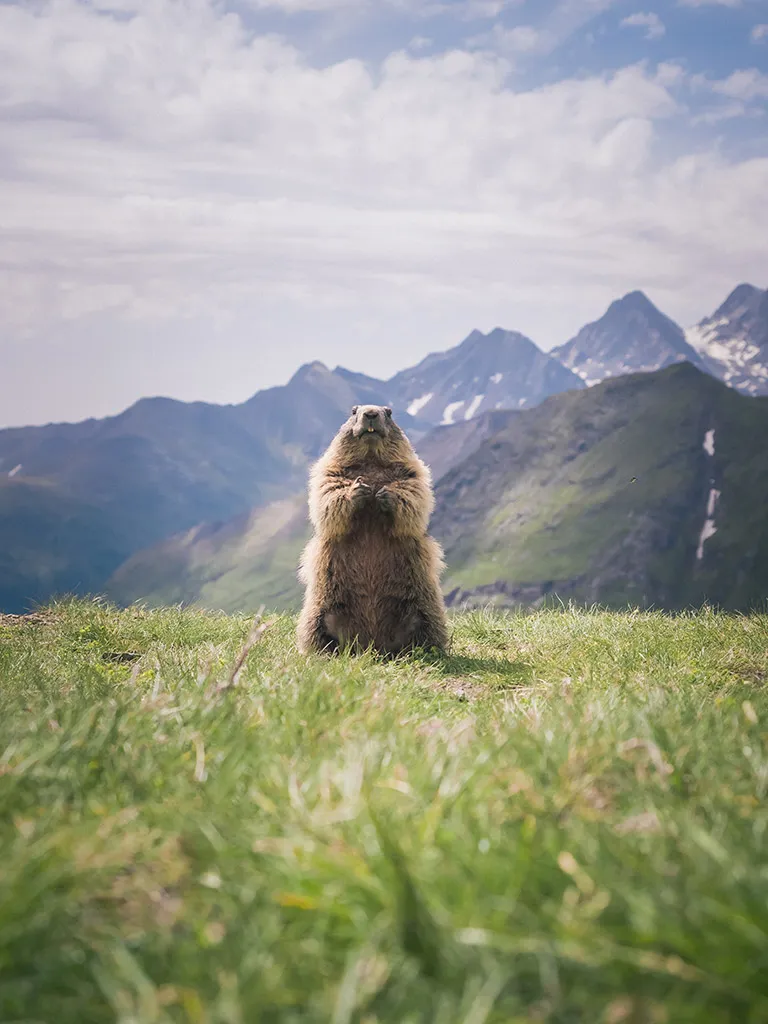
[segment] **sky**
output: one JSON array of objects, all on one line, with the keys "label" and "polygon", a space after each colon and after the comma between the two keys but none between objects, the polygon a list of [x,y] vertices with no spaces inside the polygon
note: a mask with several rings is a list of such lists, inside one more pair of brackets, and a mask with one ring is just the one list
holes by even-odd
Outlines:
[{"label": "sky", "polygon": [[0,427],[113,414],[146,394],[231,403],[285,380],[310,359],[384,377],[461,341],[473,328],[520,330],[545,349],[567,340],[623,293],[639,288],[684,327],[711,313],[738,282],[768,286],[768,0],[22,0],[0,1]]}]

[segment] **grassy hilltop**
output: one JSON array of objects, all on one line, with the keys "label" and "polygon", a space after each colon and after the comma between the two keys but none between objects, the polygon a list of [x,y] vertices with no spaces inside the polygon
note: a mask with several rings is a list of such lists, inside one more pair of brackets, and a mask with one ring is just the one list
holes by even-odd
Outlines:
[{"label": "grassy hilltop", "polygon": [[248,618],[175,610],[119,612],[94,603],[54,605],[30,620],[0,619],[0,1022],[249,1024],[256,1021],[352,1024],[500,1024],[530,1022],[609,1024],[757,1024],[768,1021],[768,616],[622,614],[563,610],[504,617],[477,613],[455,620],[454,652],[443,660],[301,659],[293,647],[293,620],[284,616],[254,645],[230,687],[250,629]]}]

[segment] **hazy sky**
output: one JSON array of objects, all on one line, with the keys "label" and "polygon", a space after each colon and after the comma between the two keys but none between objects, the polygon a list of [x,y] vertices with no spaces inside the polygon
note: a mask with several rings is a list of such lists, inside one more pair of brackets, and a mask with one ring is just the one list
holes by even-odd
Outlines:
[{"label": "hazy sky", "polygon": [[301,362],[316,359],[383,376],[460,341],[473,327],[521,329],[544,348],[565,340],[618,296],[637,287],[684,326],[710,312],[740,280],[768,284],[768,0],[115,0],[0,0],[0,426],[114,413],[145,393],[238,402],[263,386],[284,382]]}]

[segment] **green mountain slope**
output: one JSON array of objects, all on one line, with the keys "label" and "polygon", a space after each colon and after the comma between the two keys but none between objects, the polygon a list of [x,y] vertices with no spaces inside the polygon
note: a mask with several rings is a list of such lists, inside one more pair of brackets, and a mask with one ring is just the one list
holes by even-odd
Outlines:
[{"label": "green mountain slope", "polygon": [[[619,378],[580,393],[560,395],[519,417],[439,482],[433,529],[444,544],[449,567],[446,585],[451,603],[532,603],[549,594],[615,606],[634,604],[677,608],[709,601],[727,608],[745,608],[761,603],[768,595],[768,400],[744,398],[686,363],[656,373]],[[717,532],[705,540],[701,532],[709,518]]]},{"label": "green mountain slope", "polygon": [[98,588],[107,576],[126,556],[127,552],[110,523],[107,514],[62,492],[52,484],[46,481],[0,477],[0,608],[13,612],[24,612],[54,593],[86,594]]},{"label": "green mountain slope", "polygon": [[417,442],[415,446],[420,456],[429,466],[432,472],[433,481],[437,481],[452,469],[471,456],[483,442],[511,424],[521,413],[517,411],[503,410],[495,410],[478,415],[469,420],[446,426],[438,426]]},{"label": "green mountain slope", "polygon": [[[123,605],[142,600],[155,607],[183,602],[231,611],[265,607],[295,610],[300,606],[302,592],[296,576],[299,555],[310,534],[305,495],[303,491],[289,499],[273,503],[223,523],[203,524],[135,554],[125,562],[106,584],[107,595]],[[418,449],[438,477],[476,451],[484,440],[509,423],[519,413],[494,411],[455,425],[434,429],[418,443]]]},{"label": "green mountain slope", "polygon": [[[531,605],[551,596],[623,607],[633,604],[674,609],[709,601],[727,608],[750,608],[768,598],[768,400],[745,398],[685,363],[655,373],[613,379],[591,389],[554,396],[532,411],[493,414],[432,432],[419,443],[420,454],[435,468],[437,504],[432,529],[446,549],[446,592],[450,604]],[[197,529],[132,558],[109,582],[109,595],[123,603],[142,597],[155,605],[177,600],[230,610],[259,607],[296,608],[300,595],[294,569],[308,532],[303,495],[225,525]],[[706,520],[713,520],[714,534],[701,538]]]},{"label": "green mountain slope", "polygon": [[268,608],[295,609],[300,605],[301,590],[296,573],[300,553],[310,534],[305,496],[301,495],[277,502],[225,523],[203,524],[132,556],[109,580],[106,587],[107,595],[124,604],[144,599],[151,606],[198,603],[206,607],[233,610],[239,608],[256,609],[263,604]]}]

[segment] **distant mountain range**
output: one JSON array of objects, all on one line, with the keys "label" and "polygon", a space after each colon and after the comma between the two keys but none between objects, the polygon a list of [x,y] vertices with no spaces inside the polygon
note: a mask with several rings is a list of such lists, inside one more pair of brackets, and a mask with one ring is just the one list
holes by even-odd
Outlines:
[{"label": "distant mountain range", "polygon": [[[398,419],[432,464],[436,480],[444,477],[463,455],[492,439],[521,410],[530,410],[563,391],[576,394],[604,378],[657,370],[684,360],[747,395],[768,394],[768,292],[741,284],[713,315],[685,333],[638,291],[615,302],[601,319],[583,329],[571,340],[547,355],[521,334],[496,328],[487,335],[475,330],[453,350],[433,354],[387,381],[314,362],[300,368],[287,385],[260,391],[243,404],[226,406],[154,398],[141,400],[120,415],[100,420],[0,430],[0,610],[20,610],[58,593],[101,591],[109,578],[126,580],[132,557],[169,539],[178,559],[194,554],[201,581],[205,575],[197,542],[208,544],[209,564],[230,557],[246,523],[260,537],[291,529],[289,510],[302,507],[294,497],[304,489],[308,465],[326,445],[354,403],[392,404]],[[275,565],[273,576],[280,590],[282,567]],[[270,546],[263,558],[282,557]],[[265,518],[265,506],[282,510]]]},{"label": "distant mountain range", "polygon": [[[531,411],[486,413],[469,422],[440,428],[421,440],[420,453],[440,469],[432,530],[444,546],[448,565],[445,587],[449,605],[536,605],[549,597],[615,606],[682,608],[708,601],[729,609],[756,608],[768,598],[768,398],[749,400],[686,363],[651,373],[608,380],[595,387],[553,396]],[[309,532],[303,494],[227,524],[197,528],[131,558],[108,583],[108,595],[123,603],[143,598],[154,604],[193,602],[228,610],[267,607],[297,608],[301,596],[294,569]]]}]

